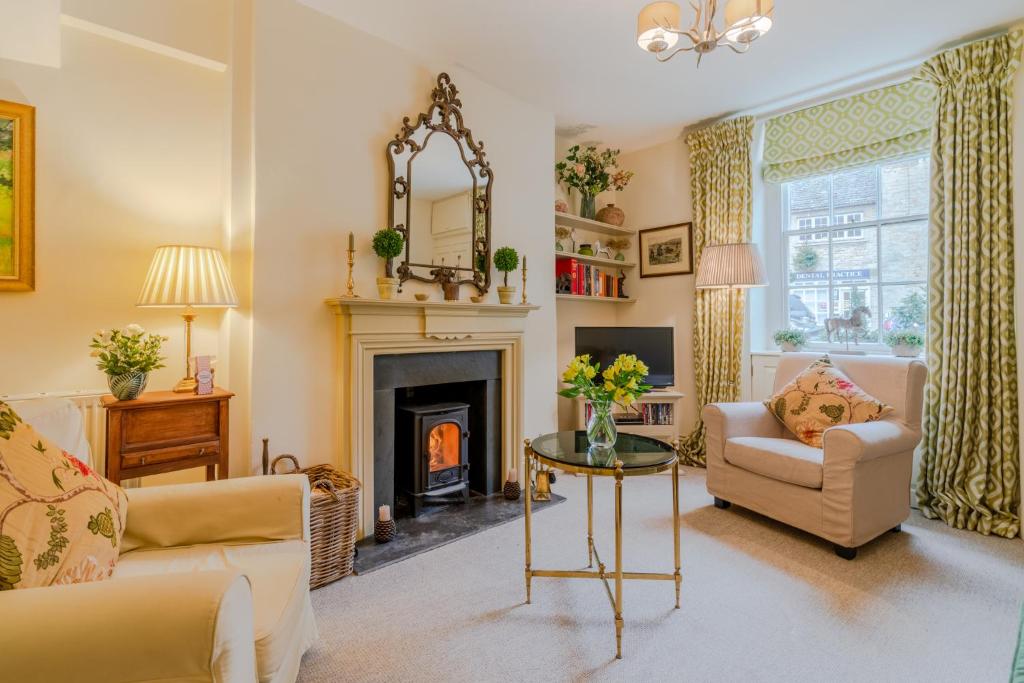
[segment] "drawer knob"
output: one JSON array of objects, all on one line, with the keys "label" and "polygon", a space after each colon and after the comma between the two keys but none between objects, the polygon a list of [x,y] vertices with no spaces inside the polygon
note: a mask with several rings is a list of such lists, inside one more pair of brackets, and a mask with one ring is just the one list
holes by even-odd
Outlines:
[{"label": "drawer knob", "polygon": [[141,465],[145,465],[147,461],[147,457],[146,456],[142,456],[140,460]]},{"label": "drawer knob", "polygon": [[206,448],[204,447],[200,449],[199,454],[200,456],[205,455],[206,451]]}]

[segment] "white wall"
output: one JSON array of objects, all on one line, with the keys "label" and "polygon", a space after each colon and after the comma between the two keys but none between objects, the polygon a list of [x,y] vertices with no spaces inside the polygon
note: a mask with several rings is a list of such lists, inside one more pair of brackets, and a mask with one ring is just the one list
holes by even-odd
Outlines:
[{"label": "white wall", "polygon": [[[428,62],[300,5],[273,0],[257,0],[254,4],[255,144],[256,172],[254,288],[253,409],[254,437],[269,435],[274,452],[291,451],[307,464],[333,460],[337,441],[334,390],[336,340],[333,316],[322,300],[343,292],[344,252],[349,229],[356,233],[356,284],[363,296],[371,295],[382,266],[369,249],[370,235],[387,221],[388,179],[384,146],[400,128],[402,118],[426,110],[437,71],[448,70],[459,89],[467,124],[484,144],[495,175],[493,197],[493,246],[511,245],[530,256],[529,300],[543,307],[528,317],[525,433],[533,436],[555,427],[554,286],[550,212],[554,197],[549,174],[554,151],[553,116],[509,96],[448,63]],[[404,296],[421,288],[413,284]]]}]

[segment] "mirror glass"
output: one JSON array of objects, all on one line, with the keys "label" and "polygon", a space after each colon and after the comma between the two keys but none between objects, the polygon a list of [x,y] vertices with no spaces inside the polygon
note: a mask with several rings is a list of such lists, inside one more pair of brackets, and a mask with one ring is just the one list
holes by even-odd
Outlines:
[{"label": "mirror glass", "polygon": [[473,175],[462,159],[459,146],[454,139],[445,133],[433,132],[426,140],[423,149],[412,158],[409,172],[410,186],[408,196],[408,225],[410,229],[409,257],[410,265],[429,266],[443,265],[473,270],[474,210],[472,201]]}]

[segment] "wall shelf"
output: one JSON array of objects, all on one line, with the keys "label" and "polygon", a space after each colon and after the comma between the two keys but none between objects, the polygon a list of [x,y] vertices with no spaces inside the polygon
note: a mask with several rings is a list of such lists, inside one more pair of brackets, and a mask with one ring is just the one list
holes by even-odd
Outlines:
[{"label": "wall shelf", "polygon": [[598,221],[592,220],[569,214],[554,212],[555,226],[561,225],[565,227],[613,236],[634,236],[637,232],[632,229],[624,227],[619,227]]},{"label": "wall shelf", "polygon": [[556,300],[568,300],[592,302],[618,303],[622,304],[629,303],[635,303],[636,300],[632,297],[621,298],[583,295],[563,294],[556,294]]},{"label": "wall shelf", "polygon": [[631,261],[619,261],[602,257],[581,255],[569,252],[559,251],[555,250],[555,255],[556,259],[562,257],[575,259],[579,262],[614,268],[628,269],[636,267],[636,263]]}]

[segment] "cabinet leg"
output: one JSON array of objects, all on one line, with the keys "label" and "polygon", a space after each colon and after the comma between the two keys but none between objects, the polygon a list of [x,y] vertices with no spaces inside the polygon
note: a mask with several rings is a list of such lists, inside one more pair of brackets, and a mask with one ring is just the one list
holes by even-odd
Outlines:
[{"label": "cabinet leg", "polygon": [[206,465],[206,481],[214,481],[217,477],[217,465]]}]

